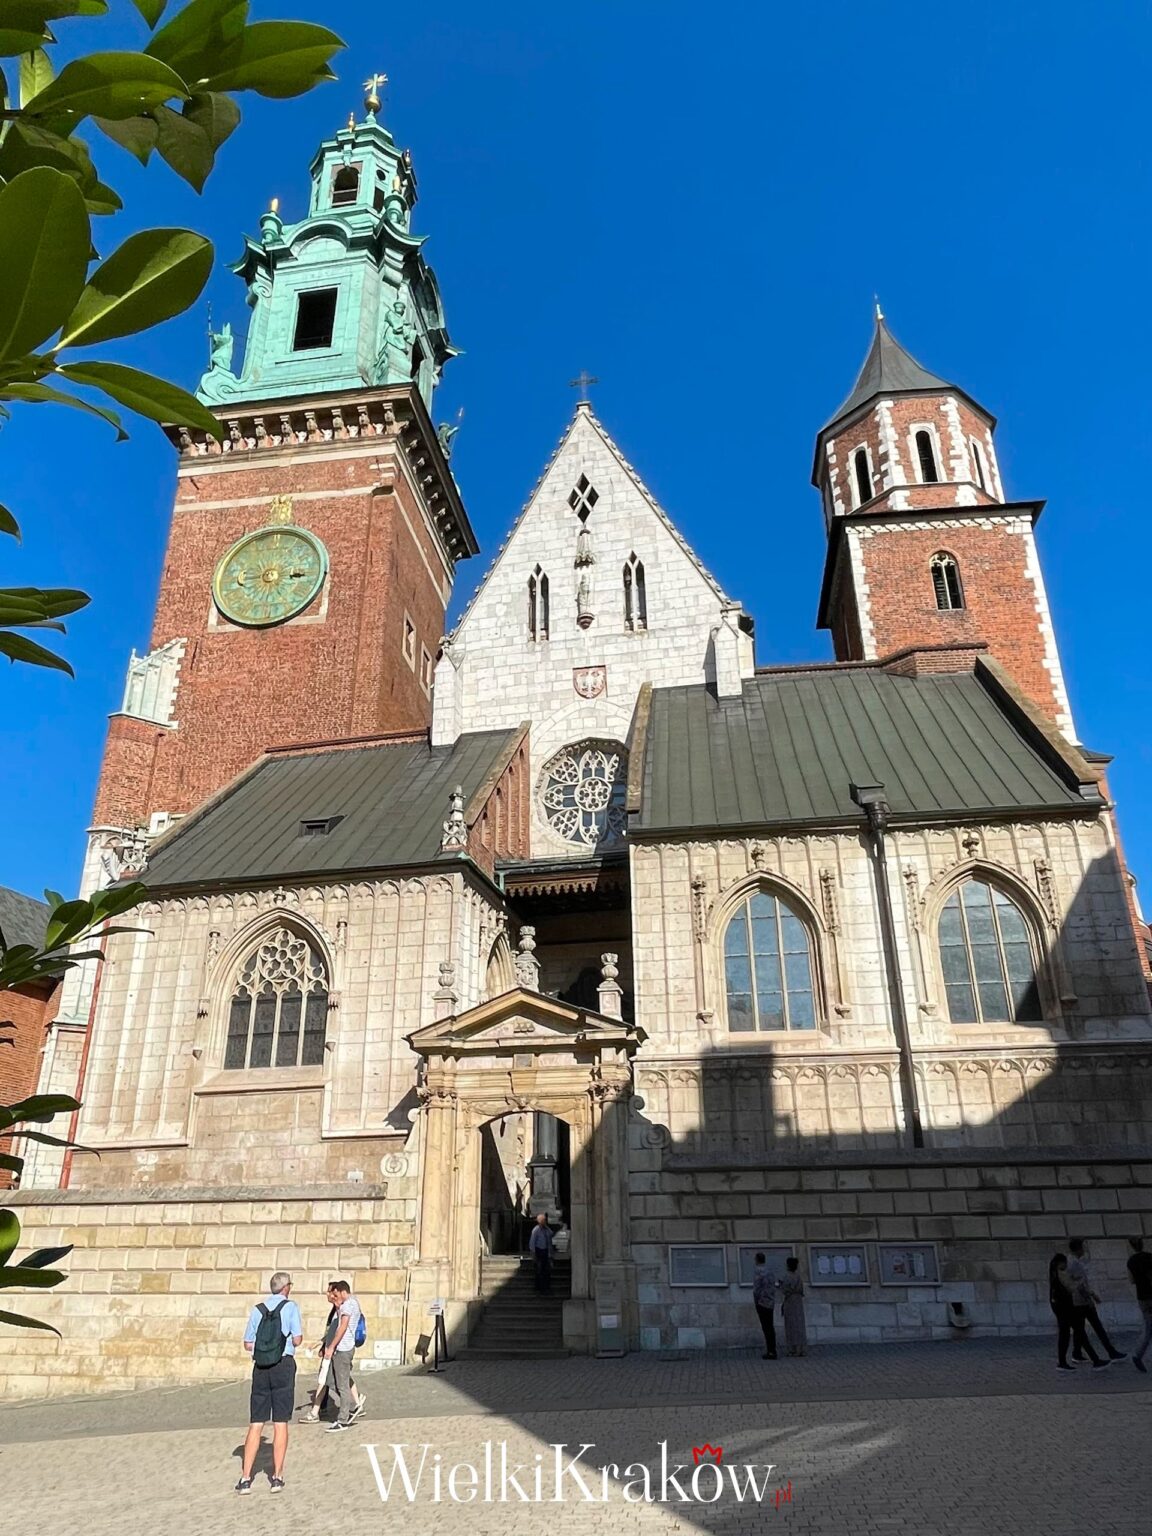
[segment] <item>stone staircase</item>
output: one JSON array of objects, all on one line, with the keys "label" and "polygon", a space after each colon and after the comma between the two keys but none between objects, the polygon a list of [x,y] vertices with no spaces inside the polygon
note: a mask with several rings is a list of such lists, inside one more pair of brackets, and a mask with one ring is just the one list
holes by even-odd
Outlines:
[{"label": "stone staircase", "polygon": [[463,1358],[521,1357],[526,1358],[556,1358],[568,1355],[563,1343],[562,1311],[564,1299],[571,1295],[569,1258],[553,1257],[551,1294],[541,1295],[534,1290],[534,1261],[515,1255],[492,1255],[481,1259],[482,1314],[466,1347],[459,1352]]}]

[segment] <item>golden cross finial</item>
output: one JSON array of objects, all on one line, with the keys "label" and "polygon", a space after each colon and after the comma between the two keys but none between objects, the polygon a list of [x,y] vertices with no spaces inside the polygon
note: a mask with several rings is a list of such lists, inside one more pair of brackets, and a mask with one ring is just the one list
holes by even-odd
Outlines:
[{"label": "golden cross finial", "polygon": [[372,115],[379,111],[381,103],[379,89],[388,83],[388,77],[384,72],[374,74],[364,82],[365,98],[365,108]]}]

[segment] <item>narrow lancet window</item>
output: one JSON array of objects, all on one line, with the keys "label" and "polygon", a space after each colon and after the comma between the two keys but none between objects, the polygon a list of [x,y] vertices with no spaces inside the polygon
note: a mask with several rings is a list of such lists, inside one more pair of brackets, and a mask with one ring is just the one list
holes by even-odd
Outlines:
[{"label": "narrow lancet window", "polygon": [[528,626],[529,638],[534,641],[546,641],[549,633],[549,579],[538,564],[528,579]]},{"label": "narrow lancet window", "polygon": [[858,503],[863,504],[873,497],[872,479],[867,450],[862,447],[855,451],[853,458],[853,464],[858,496]]},{"label": "narrow lancet window", "polygon": [[945,552],[939,552],[932,557],[930,564],[933,586],[938,610],[944,611],[964,609],[965,605],[958,563],[954,557]]},{"label": "narrow lancet window", "polygon": [[915,432],[915,444],[922,483],[938,483],[940,478],[936,460],[935,447],[932,434],[926,428]]},{"label": "narrow lancet window", "polygon": [[645,630],[647,626],[646,592],[644,566],[633,552],[623,567],[624,613],[626,629],[633,632]]}]

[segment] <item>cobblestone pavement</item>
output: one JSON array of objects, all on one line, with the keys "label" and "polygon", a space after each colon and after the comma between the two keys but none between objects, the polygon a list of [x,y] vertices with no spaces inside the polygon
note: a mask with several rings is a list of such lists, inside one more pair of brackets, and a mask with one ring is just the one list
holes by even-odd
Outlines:
[{"label": "cobblestone pavement", "polygon": [[[401,1526],[413,1536],[534,1536],[560,1519],[574,1536],[594,1536],[606,1528],[640,1536],[751,1536],[778,1527],[805,1535],[990,1536],[1001,1531],[1016,1536],[1143,1536],[1152,1526],[1152,1381],[1124,1362],[1105,1372],[1059,1375],[1046,1340],[964,1341],[949,1344],[825,1347],[806,1359],[765,1363],[756,1355],[452,1364],[441,1376],[395,1371],[363,1374],[369,1412],[352,1433],[334,1436],[317,1427],[292,1427],[285,1494],[273,1498],[262,1475],[249,1499],[231,1493],[247,1405],[244,1382],[0,1407],[0,1484],[7,1527],[24,1531],[35,1523],[88,1536],[198,1536],[219,1532],[288,1536],[351,1523],[358,1536]],[[661,1440],[673,1462],[692,1466],[692,1446],[721,1445],[725,1464],[773,1463],[770,1488],[791,1489],[791,1502],[739,1503],[727,1492],[718,1503],[629,1503],[611,1478],[607,1502],[586,1502],[571,1476],[563,1482],[564,1503],[521,1504],[511,1483],[502,1504],[431,1502],[428,1480],[436,1457],[483,1467],[485,1442],[493,1444],[498,1497],[500,1442],[531,1479],[539,1454],[551,1498],[556,1443],[572,1455],[587,1441],[585,1484],[599,1499],[603,1466],[646,1463],[658,1494]],[[404,1444],[414,1465],[425,1442],[431,1446],[416,1503],[380,1499],[367,1445],[387,1474],[395,1441]],[[301,1361],[299,1398],[304,1399],[310,1365]],[[712,1493],[714,1478],[703,1474],[700,1490]]]}]

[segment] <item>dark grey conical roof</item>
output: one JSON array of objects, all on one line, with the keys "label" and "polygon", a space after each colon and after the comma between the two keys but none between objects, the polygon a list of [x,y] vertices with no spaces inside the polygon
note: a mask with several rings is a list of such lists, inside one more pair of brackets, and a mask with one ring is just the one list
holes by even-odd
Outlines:
[{"label": "dark grey conical roof", "polygon": [[823,431],[827,431],[875,396],[925,391],[955,390],[956,386],[927,370],[908,353],[892,335],[882,317],[878,317],[872,344],[851,394],[827,422]]}]

